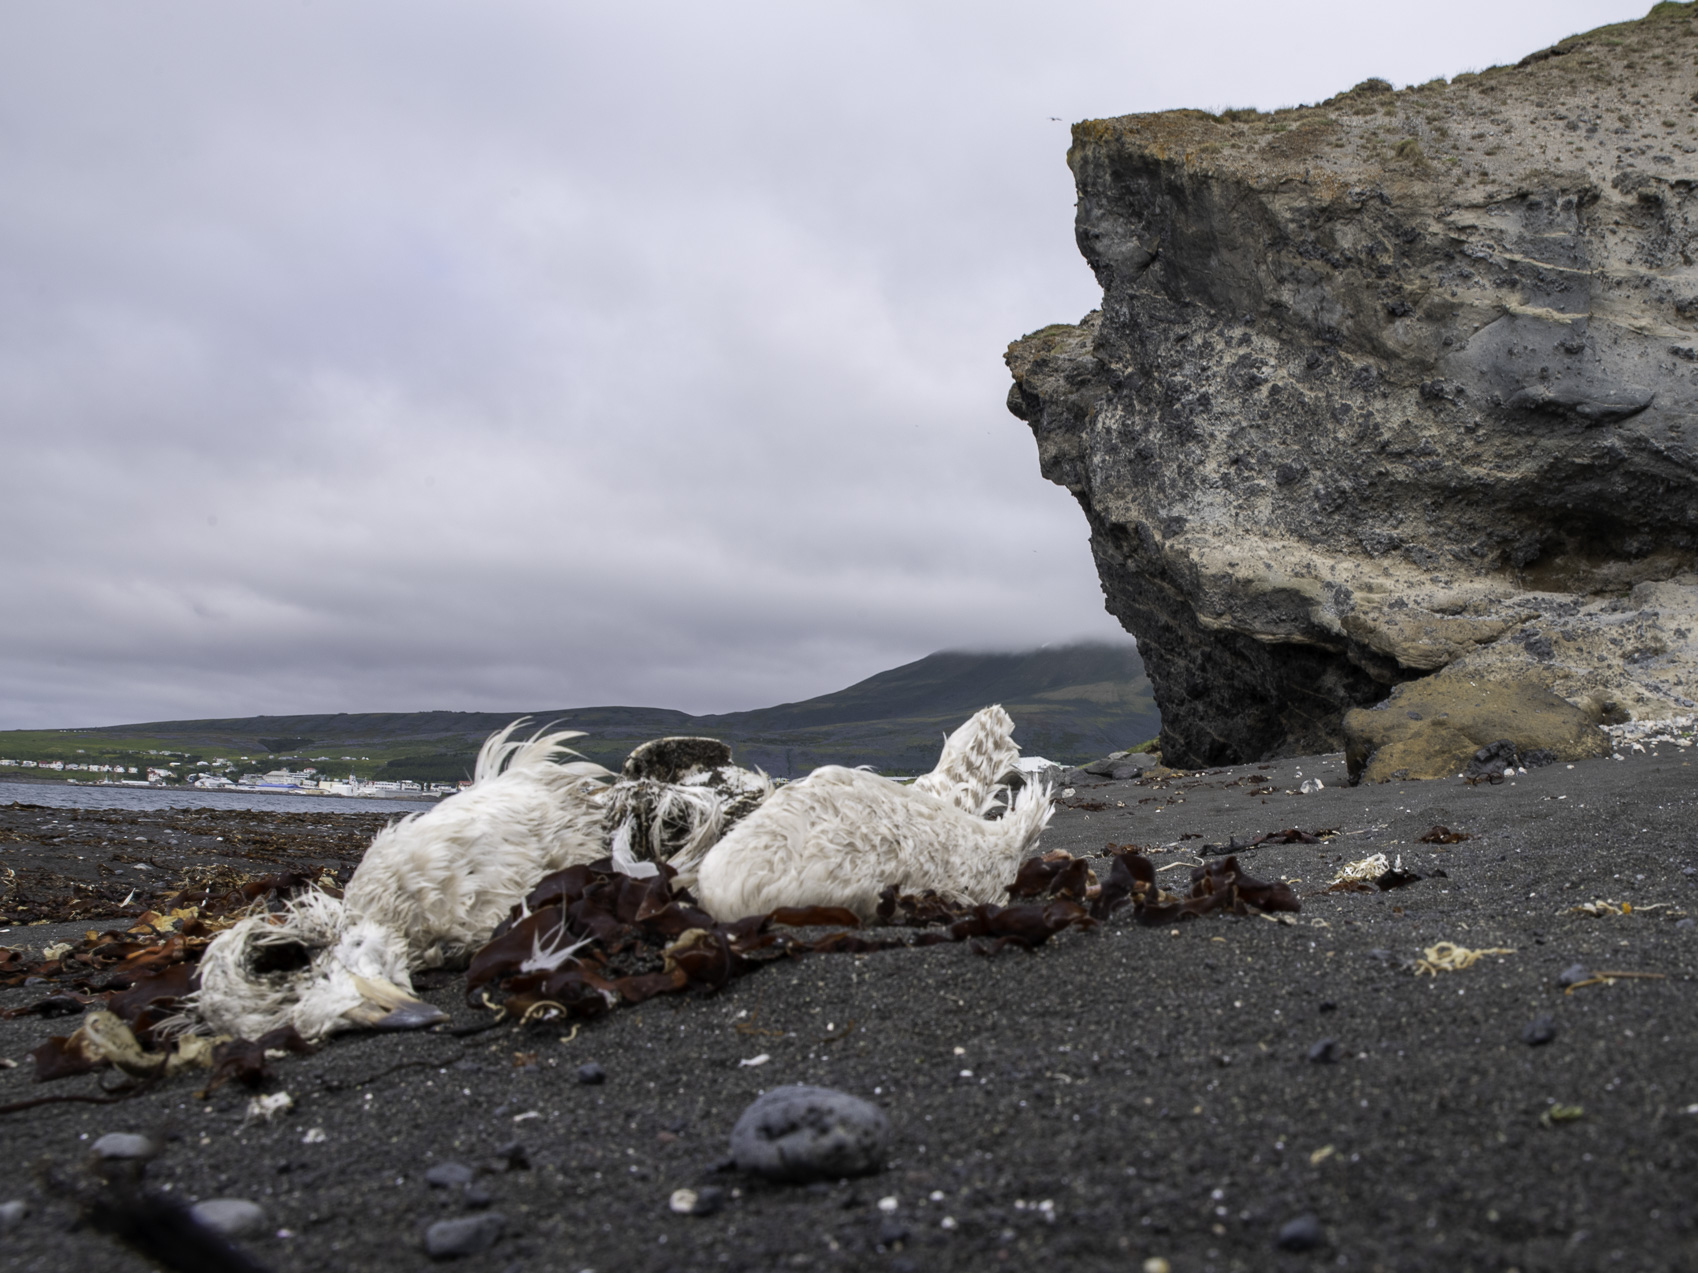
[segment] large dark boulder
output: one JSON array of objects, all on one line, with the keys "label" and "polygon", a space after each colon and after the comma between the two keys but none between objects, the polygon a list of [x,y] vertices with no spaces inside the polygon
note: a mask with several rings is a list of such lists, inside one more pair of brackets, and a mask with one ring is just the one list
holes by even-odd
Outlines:
[{"label": "large dark boulder", "polygon": [[1045,328],[1010,346],[1011,411],[1032,427],[1044,475],[1073,492],[1087,516],[1108,607],[1139,640],[1161,714],[1163,759],[1187,767],[1340,748],[1346,712],[1384,699],[1393,686],[1453,666],[1475,679],[1538,684],[1598,719],[1687,713],[1698,691],[1698,155],[1690,137],[1690,58],[1662,52],[1698,48],[1696,6],[1660,5],[1644,20],[1573,38],[1522,63],[1395,92],[1373,80],[1318,105],[1270,113],[1178,111],[1078,123],[1068,157],[1078,188],[1076,239],[1103,288],[1102,306],[1078,324]]}]

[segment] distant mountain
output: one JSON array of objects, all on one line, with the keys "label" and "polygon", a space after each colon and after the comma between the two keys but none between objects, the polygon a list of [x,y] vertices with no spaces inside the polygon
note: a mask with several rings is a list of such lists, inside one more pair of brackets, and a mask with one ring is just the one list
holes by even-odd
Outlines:
[{"label": "distant mountain", "polygon": [[941,652],[879,674],[830,695],[754,711],[696,718],[691,728],[735,742],[741,761],[759,765],[776,774],[796,775],[823,763],[871,764],[888,773],[921,772],[934,765],[943,736],[978,708],[999,701],[1016,720],[1016,738],[1025,752],[1061,761],[1084,760],[1155,737],[1161,724],[1136,646],[1093,643],[1050,647],[1018,653]]},{"label": "distant mountain", "polygon": [[[886,773],[921,772],[934,765],[943,736],[980,707],[1000,701],[1017,722],[1016,738],[1025,752],[1072,763],[1135,745],[1158,734],[1159,718],[1137,649],[1130,642],[1062,645],[1015,653],[939,652],[818,698],[750,711],[698,716],[664,709],[614,706],[532,711],[327,714],[161,722],[75,730],[78,743],[115,746],[145,742],[207,755],[235,752],[276,757],[330,754],[332,770],[349,750],[370,760],[355,767],[387,777],[451,780],[468,776],[478,743],[519,715],[586,732],[577,749],[614,769],[636,744],[665,734],[706,734],[730,742],[740,763],[762,767],[776,776],[796,777],[821,764],[869,764]],[[11,736],[0,733],[0,753]]]}]

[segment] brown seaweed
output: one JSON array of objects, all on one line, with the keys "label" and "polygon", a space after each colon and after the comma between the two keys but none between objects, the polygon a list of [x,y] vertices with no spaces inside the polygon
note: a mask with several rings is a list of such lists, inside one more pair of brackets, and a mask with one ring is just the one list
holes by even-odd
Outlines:
[{"label": "brown seaweed", "polygon": [[272,1077],[268,1052],[279,1051],[300,1055],[309,1055],[318,1049],[304,1039],[291,1023],[269,1031],[255,1040],[236,1038],[217,1045],[212,1052],[212,1073],[201,1095],[205,1096],[226,1082],[237,1081],[247,1088],[256,1090]]},{"label": "brown seaweed", "polygon": [[1469,832],[1454,831],[1449,827],[1435,824],[1431,829],[1420,837],[1418,842],[1422,843],[1450,845],[1463,842],[1473,838]]},{"label": "brown seaweed", "polygon": [[[1300,902],[1284,881],[1261,881],[1245,873],[1234,856],[1196,868],[1184,898],[1161,891],[1153,864],[1129,845],[1109,852],[1106,877],[1098,881],[1091,860],[1057,852],[1023,862],[1011,888],[1009,905],[959,903],[934,892],[903,894],[893,885],[882,891],[874,923],[884,929],[924,929],[913,936],[868,932],[853,913],[835,907],[792,908],[721,924],[696,908],[686,892],[674,891],[669,867],[643,880],[619,875],[609,859],[545,877],[473,958],[468,975],[468,1001],[519,1021],[600,1015],[620,1004],[636,1004],[666,993],[712,993],[772,960],[833,953],[857,954],[945,943],[966,943],[973,952],[989,957],[1010,946],[1030,952],[1067,929],[1089,930],[1128,906],[1136,923],[1162,925],[1211,915],[1300,910]],[[833,929],[818,936],[778,929]]]}]

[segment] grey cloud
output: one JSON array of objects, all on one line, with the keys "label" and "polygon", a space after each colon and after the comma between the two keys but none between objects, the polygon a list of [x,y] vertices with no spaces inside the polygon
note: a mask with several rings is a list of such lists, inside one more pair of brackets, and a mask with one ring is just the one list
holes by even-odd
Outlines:
[{"label": "grey cloud", "polygon": [[1639,12],[1643,4],[1430,4],[1421,14],[1353,5],[899,4],[601,5],[380,0],[259,6],[162,0],[145,6],[10,6],[0,22],[0,471],[0,727],[253,712],[640,703],[724,711],[817,694],[943,646],[1019,645],[1119,631],[1102,610],[1081,514],[1038,476],[1029,435],[1003,412],[1002,345],[1023,331],[1084,313],[1097,294],[1072,245],[1065,125],[1049,121],[1172,106],[1311,101],[1375,72],[1403,82],[1511,58],[1570,31]]}]

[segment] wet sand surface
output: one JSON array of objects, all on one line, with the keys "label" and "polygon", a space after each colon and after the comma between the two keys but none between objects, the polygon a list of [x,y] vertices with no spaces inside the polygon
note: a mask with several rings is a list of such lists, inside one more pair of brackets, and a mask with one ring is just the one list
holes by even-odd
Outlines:
[{"label": "wet sand surface", "polygon": [[374,833],[401,813],[346,813],[323,810],[277,812],[224,808],[164,808],[151,810],[53,807],[14,801],[0,805],[0,927],[85,918],[107,920],[141,915],[151,903],[191,886],[228,886],[232,880],[289,869],[315,876],[329,870],[346,882]]},{"label": "wet sand surface", "polygon": [[[248,1094],[232,1084],[199,1101],[192,1075],[117,1105],[49,1105],[0,1119],[0,1199],[25,1199],[32,1214],[0,1241],[0,1267],[33,1270],[143,1270],[143,1260],[86,1228],[42,1173],[79,1174],[91,1140],[109,1131],[152,1133],[165,1147],[146,1172],[150,1186],[184,1199],[248,1198],[266,1208],[267,1232],[243,1245],[269,1269],[423,1269],[430,1222],[486,1209],[506,1218],[494,1247],[454,1263],[464,1270],[1137,1269],[1158,1258],[1174,1269],[1698,1269],[1698,933],[1684,915],[1698,911],[1698,756],[1670,747],[1662,754],[1545,768],[1495,787],[1436,782],[1346,788],[1338,756],[1074,789],[1043,844],[1089,854],[1109,844],[1144,844],[1182,892],[1196,848],[1291,827],[1340,832],[1319,844],[1262,845],[1239,856],[1251,875],[1294,879],[1304,910],[1292,920],[1212,917],[1173,928],[1140,928],[1123,912],[1093,931],[1068,931],[1040,950],[981,957],[962,944],[770,964],[711,998],[665,997],[580,1025],[501,1026],[484,1033],[345,1036],[274,1067],[296,1108],[269,1125],[245,1121]],[[792,1082],[837,1087],[880,1104],[896,1132],[882,1173],[842,1183],[778,1187],[717,1168],[735,1117],[761,1091]],[[36,1085],[27,1051],[75,1022],[0,1021],[0,1102],[94,1088],[93,1076]],[[1319,893],[1346,861],[1381,851],[1426,878],[1393,892]],[[1510,949],[1459,971],[1418,976],[1412,962],[1437,941]],[[463,1026],[485,1021],[454,976],[425,993]],[[707,1217],[672,1214],[673,1189],[723,1188],[727,1206]],[[1319,1246],[1299,1254],[1274,1246],[1282,1226],[1307,1213],[1319,1220]],[[102,851],[94,842],[33,837],[31,865]],[[1575,965],[1656,975],[1561,989],[1558,976]],[[89,927],[83,922],[11,929],[0,941],[38,946]],[[449,1160],[477,1169],[471,1186],[430,1187],[425,1170]],[[1569,908],[1598,900],[1633,903],[1633,913],[1586,916]],[[1417,842],[1436,823],[1472,834],[1453,846]],[[1554,1040],[1531,1047],[1522,1033],[1541,1014],[1553,1018]],[[0,1008],[32,1002],[38,990],[0,991]],[[574,1081],[587,1061],[606,1070],[599,1086]],[[1324,791],[1296,794],[1302,777],[1324,779]],[[25,850],[0,844],[7,867]]]}]

